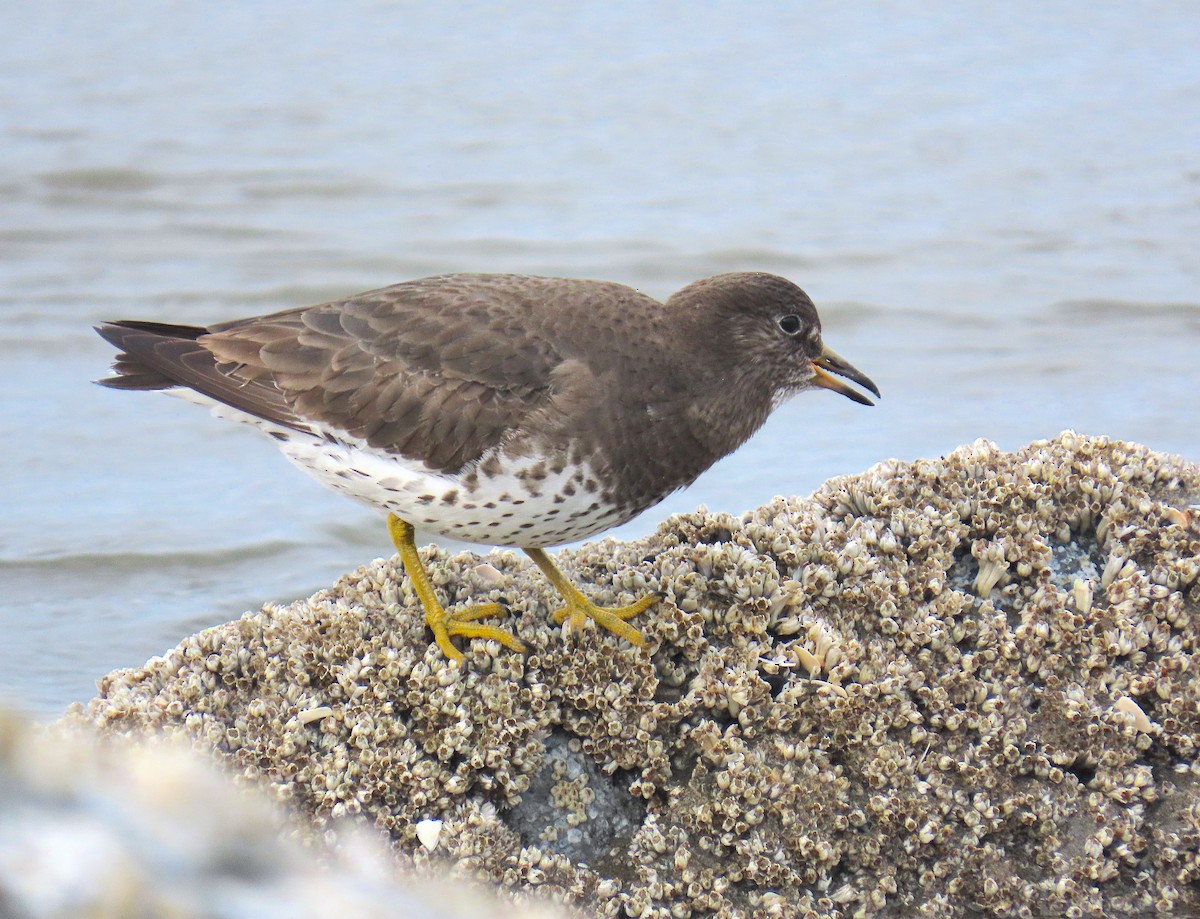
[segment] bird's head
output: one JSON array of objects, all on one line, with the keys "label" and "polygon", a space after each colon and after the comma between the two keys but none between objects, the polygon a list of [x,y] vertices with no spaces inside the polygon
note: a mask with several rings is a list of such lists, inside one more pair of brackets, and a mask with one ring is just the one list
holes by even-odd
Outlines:
[{"label": "bird's head", "polygon": [[824,344],[819,316],[811,299],[801,288],[784,278],[767,273],[741,272],[718,275],[692,284],[672,296],[670,304],[695,320],[693,334],[703,340],[704,348],[719,378],[752,377],[759,391],[768,392],[773,406],[801,390],[824,387],[864,405],[874,405],[871,399],[838,377],[854,382],[879,397],[879,388],[866,376]]}]

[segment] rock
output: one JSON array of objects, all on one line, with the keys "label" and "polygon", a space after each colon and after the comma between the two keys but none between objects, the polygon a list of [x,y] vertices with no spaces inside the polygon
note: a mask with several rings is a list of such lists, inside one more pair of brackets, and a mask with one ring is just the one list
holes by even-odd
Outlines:
[{"label": "rock", "polygon": [[[297,837],[312,834],[259,790],[239,785],[213,767],[211,759],[168,739],[99,738],[87,729],[35,727],[9,711],[0,710],[0,915],[6,919],[126,919],[158,917],[177,919],[326,919],[335,915],[370,919],[481,919],[497,915],[498,905],[476,885],[457,885],[451,892],[401,875],[384,838],[364,828],[344,826],[334,849],[313,838],[307,847]],[[518,910],[523,919],[552,919],[549,910]]]},{"label": "rock", "polygon": [[[163,657],[102,679],[98,698],[67,716],[109,735],[180,734],[275,794],[319,832],[340,839],[336,818],[355,815],[387,830],[409,871],[449,871],[610,916],[1134,915],[1153,910],[1200,915],[1200,468],[1136,445],[1068,433],[1009,454],[982,440],[938,460],[884,463],[862,474],[832,480],[811,497],[781,499],[738,518],[701,511],[671,518],[650,538],[626,544],[604,541],[559,555],[565,571],[605,606],[661,589],[666,599],[638,621],[650,640],[648,652],[593,629],[565,640],[546,615],[557,600],[528,564],[512,552],[455,556],[422,550],[449,602],[502,601],[528,655],[475,641],[460,668],[431,647],[399,562],[379,559],[305,601],[266,608],[191,637]],[[421,843],[421,821],[441,821],[435,849]]]}]

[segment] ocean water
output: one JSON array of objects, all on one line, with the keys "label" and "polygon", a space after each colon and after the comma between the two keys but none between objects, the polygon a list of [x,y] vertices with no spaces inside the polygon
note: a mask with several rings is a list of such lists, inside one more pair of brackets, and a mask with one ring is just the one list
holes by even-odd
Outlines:
[{"label": "ocean water", "polygon": [[893,457],[936,456],[982,436],[1009,448],[1071,428],[1200,458],[1200,20],[1193,3],[804,3],[406,4],[391,2],[122,2],[88,5],[51,0],[0,7],[0,446],[0,698],[43,718],[93,694],[95,679],[114,667],[135,666],[194,632],[264,603],[302,597],[391,548],[379,518],[306,480],[258,436],[162,395],[112,392],[88,383],[106,372],[111,350],[90,329],[100,319],[137,318],[202,323],[303,305],[434,272],[492,270],[609,278],[664,296],[692,279],[731,269],[774,270],[802,284],[821,308],[828,342],[878,382],[885,397],[870,410],[823,391],[793,399],[742,450],[614,536],[642,536],[668,514],[702,505],[734,513]]}]

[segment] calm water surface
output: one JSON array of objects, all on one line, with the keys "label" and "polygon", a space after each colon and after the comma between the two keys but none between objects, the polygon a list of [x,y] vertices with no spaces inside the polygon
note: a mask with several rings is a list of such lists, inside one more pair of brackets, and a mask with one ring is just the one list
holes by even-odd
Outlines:
[{"label": "calm water surface", "polygon": [[351,567],[391,551],[379,518],[307,481],[252,432],[228,427],[176,399],[106,391],[87,382],[105,372],[110,350],[89,329],[99,319],[133,317],[200,323],[297,306],[439,271],[494,270],[613,278],[663,297],[694,278],[738,268],[778,271],[801,283],[821,306],[828,342],[878,381],[886,398],[872,410],[822,392],[794,399],[741,452],[615,535],[644,535],[669,513],[702,504],[733,513],[885,459],[938,455],[981,436],[1008,448],[1070,428],[1138,441],[1200,461],[1200,118],[1200,18],[1190,2],[1100,6],[1086,3],[934,4],[749,3],[707,7],[681,3],[519,4],[63,2],[0,7],[0,356],[5,370],[0,395],[0,696],[46,718],[94,692],[94,679],[115,667],[137,665],[191,633],[265,602],[303,597]]}]

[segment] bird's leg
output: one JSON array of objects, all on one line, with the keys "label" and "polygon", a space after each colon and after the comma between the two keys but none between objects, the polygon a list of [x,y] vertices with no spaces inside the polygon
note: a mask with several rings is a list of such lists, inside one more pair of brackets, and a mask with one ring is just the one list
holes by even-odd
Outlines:
[{"label": "bird's leg", "polygon": [[591,619],[609,631],[640,647],[646,646],[646,640],[640,631],[625,621],[646,610],[661,598],[656,594],[650,594],[627,606],[614,608],[601,608],[586,598],[559,570],[543,549],[528,549],[523,550],[541,570],[567,604],[553,614],[554,620],[560,624],[570,618],[570,630],[575,631],[583,627],[585,618]]},{"label": "bird's leg", "polygon": [[387,523],[391,537],[424,610],[426,623],[433,632],[436,643],[448,659],[462,662],[464,656],[451,642],[451,637],[480,638],[494,640],[515,651],[525,652],[525,645],[511,633],[498,627],[478,624],[474,620],[506,614],[505,608],[497,603],[478,604],[448,613],[436,597],[432,584],[420,560],[415,543],[415,532],[412,525],[389,513]]}]

